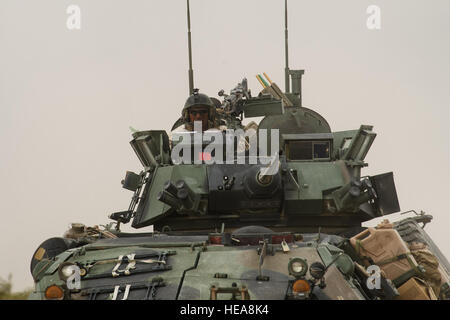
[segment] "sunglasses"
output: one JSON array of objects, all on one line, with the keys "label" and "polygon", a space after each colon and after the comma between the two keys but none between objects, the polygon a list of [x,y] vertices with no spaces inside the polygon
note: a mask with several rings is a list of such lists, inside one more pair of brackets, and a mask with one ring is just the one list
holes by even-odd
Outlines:
[{"label": "sunglasses", "polygon": [[194,116],[198,115],[196,114],[203,115],[208,113],[208,111],[206,110],[193,110],[188,113]]}]

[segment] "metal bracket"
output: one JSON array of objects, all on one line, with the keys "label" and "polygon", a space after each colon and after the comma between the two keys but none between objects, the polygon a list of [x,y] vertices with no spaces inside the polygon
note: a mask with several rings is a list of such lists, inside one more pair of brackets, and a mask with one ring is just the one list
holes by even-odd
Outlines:
[{"label": "metal bracket", "polygon": [[[133,274],[149,272],[163,271],[172,269],[172,267],[167,264],[167,257],[176,253],[175,251],[165,251],[163,252],[139,255],[131,254],[125,256],[121,255],[116,259],[110,259],[95,261],[91,263],[88,263],[81,267],[89,273],[82,278],[87,279],[113,277],[117,277],[125,275],[127,276]],[[96,274],[89,274],[90,271],[95,265],[100,264],[112,263],[117,262],[111,272]],[[136,264],[145,264],[150,266],[147,268],[137,268]],[[127,266],[123,269],[119,269],[123,263],[127,263]],[[156,257],[156,259],[147,259],[152,257]]]},{"label": "metal bracket", "polygon": [[124,285],[117,285],[112,287],[102,288],[95,288],[83,291],[82,295],[89,295],[88,300],[96,300],[98,295],[101,294],[110,293],[111,300],[117,300],[119,294],[123,292],[123,296],[121,300],[127,300],[131,291],[136,290],[144,289],[146,290],[143,300],[155,300],[157,288],[162,287],[166,285],[161,277],[153,278],[150,283],[128,284]]},{"label": "metal bracket", "polygon": [[258,251],[259,257],[258,271],[258,275],[256,278],[256,280],[261,281],[269,281],[269,277],[267,276],[263,276],[262,273],[262,266],[264,262],[264,259],[267,254],[267,251],[268,243],[267,239],[265,239],[259,243],[263,245],[262,246]]},{"label": "metal bracket", "polygon": [[242,300],[250,300],[250,296],[248,292],[248,290],[245,286],[241,286],[239,289],[237,286],[228,287],[224,288],[216,287],[213,284],[210,289],[210,300],[217,300],[217,295],[220,294],[231,294],[232,296],[230,300],[237,300],[237,296],[239,296],[241,301]]}]

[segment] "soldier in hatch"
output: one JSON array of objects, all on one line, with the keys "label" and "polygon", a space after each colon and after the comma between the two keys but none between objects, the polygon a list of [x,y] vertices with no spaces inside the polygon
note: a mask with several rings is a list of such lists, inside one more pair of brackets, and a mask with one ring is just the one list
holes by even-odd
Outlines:
[{"label": "soldier in hatch", "polygon": [[[194,131],[194,122],[201,122],[202,128],[202,132],[209,131],[207,132],[216,131],[223,131],[227,130],[227,125],[219,125],[219,120],[216,116],[221,117],[217,114],[216,107],[220,112],[220,101],[214,98],[211,98],[204,94],[199,93],[195,88],[193,93],[186,101],[182,111],[182,117],[178,120],[183,122],[170,133],[183,132],[187,132]],[[238,139],[237,150],[238,153],[243,153],[246,149],[246,141],[243,137]],[[170,136],[170,140],[172,140],[172,133]]]},{"label": "soldier in hatch", "polygon": [[178,127],[173,130],[173,132],[194,131],[194,121],[198,121],[202,123],[202,131],[206,131],[211,129],[215,129],[217,130],[215,121],[216,109],[215,105],[212,101],[207,95],[199,93],[198,89],[194,89],[194,93],[186,100],[184,107],[182,111],[182,119],[184,123]]}]

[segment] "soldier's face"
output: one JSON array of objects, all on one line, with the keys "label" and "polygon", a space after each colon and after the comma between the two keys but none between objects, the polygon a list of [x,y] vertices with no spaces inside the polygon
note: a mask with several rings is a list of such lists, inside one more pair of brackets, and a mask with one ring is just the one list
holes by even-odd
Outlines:
[{"label": "soldier's face", "polygon": [[190,122],[199,121],[203,122],[202,123],[202,130],[205,131],[208,129],[208,116],[209,116],[207,107],[200,106],[196,107],[189,108],[189,116]]}]

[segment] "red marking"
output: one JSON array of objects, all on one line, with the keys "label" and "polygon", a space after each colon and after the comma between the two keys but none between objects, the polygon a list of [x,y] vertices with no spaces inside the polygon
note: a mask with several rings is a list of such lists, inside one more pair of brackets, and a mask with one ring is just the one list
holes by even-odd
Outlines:
[{"label": "red marking", "polygon": [[207,152],[199,152],[198,159],[204,161],[210,161],[211,159],[211,153]]},{"label": "red marking", "polygon": [[220,236],[209,236],[209,240],[210,244],[222,244],[222,237]]},{"label": "red marking", "polygon": [[273,235],[272,238],[272,244],[280,244],[284,240],[288,243],[292,243],[293,241],[293,236],[291,235]]}]

